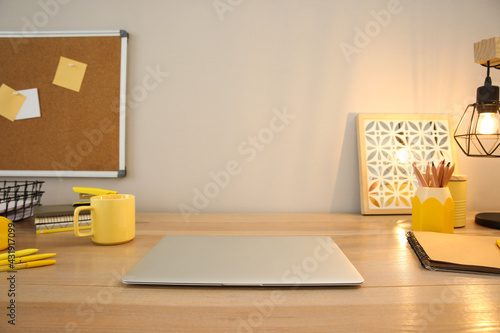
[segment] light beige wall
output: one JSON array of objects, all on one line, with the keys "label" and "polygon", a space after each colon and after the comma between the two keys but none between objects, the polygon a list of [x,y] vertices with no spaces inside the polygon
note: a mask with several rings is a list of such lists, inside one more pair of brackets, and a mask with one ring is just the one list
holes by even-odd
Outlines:
[{"label": "light beige wall", "polygon": [[[0,1],[0,31],[39,30],[95,30],[126,29],[130,34],[128,71],[127,162],[128,176],[123,179],[45,179],[43,204],[70,202],[75,198],[71,186],[104,187],[137,195],[137,211],[161,211],[178,212],[182,209],[204,212],[360,212],[360,202],[355,117],[356,113],[451,113],[457,120],[467,104],[473,101],[476,87],[483,84],[485,69],[473,62],[473,42],[500,35],[500,1],[449,1],[373,0],[369,1],[327,0],[196,0],[142,1],[62,0]],[[500,160],[471,159],[460,155],[461,172],[469,176],[469,210],[499,209]],[[493,70],[493,81],[500,85],[500,71]],[[207,193],[209,197],[197,195],[198,191]]]}]

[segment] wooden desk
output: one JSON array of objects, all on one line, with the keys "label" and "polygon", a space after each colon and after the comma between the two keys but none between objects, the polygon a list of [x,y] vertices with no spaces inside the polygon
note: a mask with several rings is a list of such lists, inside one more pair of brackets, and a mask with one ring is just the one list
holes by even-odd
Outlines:
[{"label": "wooden desk", "polygon": [[[354,214],[203,214],[191,217],[191,222],[184,222],[181,214],[137,214],[137,237],[129,243],[116,246],[96,246],[87,238],[75,238],[72,233],[35,235],[31,221],[16,223],[16,249],[39,248],[41,252],[57,252],[57,264],[40,268],[20,270],[15,274],[16,327],[8,324],[8,284],[5,280],[9,273],[1,273],[0,296],[1,301],[0,331],[33,332],[149,332],[158,331],[181,332],[330,332],[447,331],[451,332],[500,331],[500,277],[496,276],[435,272],[423,269],[405,239],[404,232],[410,229],[411,216],[362,216]],[[365,282],[361,287],[287,288],[195,287],[128,286],[121,284],[121,277],[164,236],[170,234],[269,235],[331,235],[336,242],[364,277]],[[474,225],[471,214],[466,228],[456,229],[457,233],[500,235],[500,231],[495,231]]]}]

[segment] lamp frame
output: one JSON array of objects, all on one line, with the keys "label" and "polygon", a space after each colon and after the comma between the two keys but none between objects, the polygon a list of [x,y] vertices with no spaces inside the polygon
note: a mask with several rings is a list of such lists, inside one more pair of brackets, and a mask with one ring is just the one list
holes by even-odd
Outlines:
[{"label": "lamp frame", "polygon": [[[478,157],[492,157],[496,158],[500,157],[500,150],[498,151],[499,155],[494,154],[500,146],[500,131],[495,134],[478,134],[477,129],[479,116],[481,112],[478,109],[482,102],[476,102],[468,105],[460,120],[458,125],[455,130],[454,137],[457,144],[460,148],[467,156]],[[487,149],[481,139],[490,139],[496,136],[496,143],[493,149]],[[470,124],[467,128],[467,132],[463,134],[458,133],[465,119],[469,120]],[[500,103],[497,101],[489,104],[496,105],[496,114],[500,115]],[[471,152],[471,144],[475,146],[478,151],[484,152],[484,154],[475,153]],[[473,108],[471,116],[467,117],[470,108]],[[463,139],[465,142],[464,146],[460,143],[459,139]],[[479,147],[474,143],[478,143]]]},{"label": "lamp frame", "polygon": [[[495,155],[500,145],[500,129],[494,134],[478,134],[477,129],[480,111],[478,108],[485,109],[489,106],[491,109],[496,108],[495,113],[500,120],[499,87],[492,86],[490,74],[490,68],[500,69],[500,38],[495,37],[483,40],[474,44],[474,52],[475,62],[487,67],[487,75],[484,86],[478,88],[477,92],[476,103],[468,105],[454,133],[454,137],[457,144],[467,156],[480,157],[500,157],[500,154]],[[500,213],[496,212],[479,213],[475,217],[475,223],[482,226],[495,229],[500,229]],[[466,134],[458,134],[458,131],[467,115],[467,112],[471,106],[473,107],[472,114]],[[480,136],[484,136],[484,138],[496,138],[495,144],[491,145],[492,148],[488,151],[484,146]],[[475,154],[471,153],[471,142],[474,143],[474,139],[479,143],[480,149],[476,145],[476,149],[486,154]],[[460,143],[458,139],[465,139],[465,149]]]}]

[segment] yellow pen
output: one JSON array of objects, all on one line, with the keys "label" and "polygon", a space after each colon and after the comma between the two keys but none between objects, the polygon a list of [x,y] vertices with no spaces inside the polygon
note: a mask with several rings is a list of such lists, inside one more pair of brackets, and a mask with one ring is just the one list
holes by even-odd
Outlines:
[{"label": "yellow pen", "polygon": [[499,248],[500,248],[500,240],[497,240],[496,243]]},{"label": "yellow pen", "polygon": [[45,254],[40,254],[15,258],[14,260],[10,261],[7,259],[4,260],[0,260],[0,266],[13,264],[24,263],[30,261],[45,259],[52,257],[56,255],[56,253],[49,253]]},{"label": "yellow pen", "polygon": [[0,254],[0,260],[3,260],[8,258],[10,254],[11,256],[13,253],[15,257],[19,257],[29,255],[34,253],[38,251],[38,249],[27,249],[23,250],[15,251],[14,253],[10,252]]},{"label": "yellow pen", "polygon": [[13,268],[12,269],[10,265],[0,267],[0,272],[6,271],[10,271],[28,268],[32,268],[37,267],[50,265],[55,263],[57,261],[55,260],[40,260],[38,261],[32,261],[25,263],[15,264]]}]

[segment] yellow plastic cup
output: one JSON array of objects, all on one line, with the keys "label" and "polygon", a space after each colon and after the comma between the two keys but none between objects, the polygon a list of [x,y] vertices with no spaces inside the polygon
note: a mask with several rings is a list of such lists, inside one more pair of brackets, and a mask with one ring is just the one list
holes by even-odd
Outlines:
[{"label": "yellow plastic cup", "polygon": [[466,215],[467,193],[467,176],[463,175],[453,175],[449,181],[448,186],[455,204],[455,208],[454,227],[456,228],[460,227],[464,227],[466,223]]},{"label": "yellow plastic cup", "polygon": [[426,231],[448,233],[454,233],[454,202],[448,187],[433,188],[431,187],[418,187],[414,197],[412,200],[412,229],[418,231]]}]

